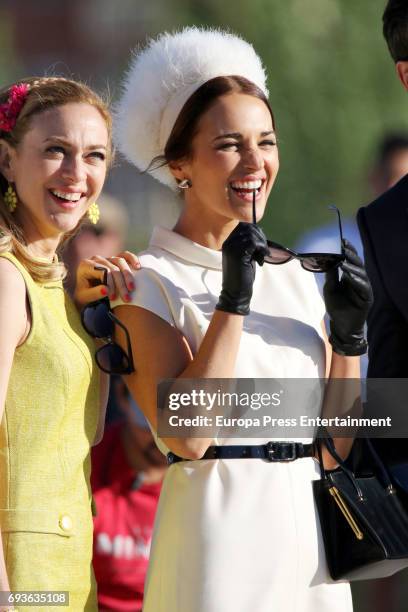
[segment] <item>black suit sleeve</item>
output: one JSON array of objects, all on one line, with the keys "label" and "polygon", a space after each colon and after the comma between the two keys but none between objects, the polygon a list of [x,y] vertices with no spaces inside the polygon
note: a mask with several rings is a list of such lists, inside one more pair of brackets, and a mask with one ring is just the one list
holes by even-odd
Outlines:
[{"label": "black suit sleeve", "polygon": [[[408,343],[407,322],[388,294],[381,273],[381,268],[377,260],[377,252],[381,245],[375,245],[369,230],[366,218],[366,212],[363,208],[358,211],[357,220],[363,244],[366,269],[372,285],[374,296],[374,302],[368,316],[368,354],[369,358],[368,373],[368,378],[403,378],[408,377]],[[401,278],[401,282],[408,282],[408,269]],[[384,240],[393,240],[392,236],[383,235]],[[388,262],[392,265],[398,266],[400,262]]]}]

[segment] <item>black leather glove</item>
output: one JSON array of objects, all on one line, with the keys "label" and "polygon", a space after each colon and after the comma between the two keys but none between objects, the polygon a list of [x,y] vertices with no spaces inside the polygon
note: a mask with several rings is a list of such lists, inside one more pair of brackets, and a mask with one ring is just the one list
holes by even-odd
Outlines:
[{"label": "black leather glove", "polygon": [[264,256],[268,253],[267,241],[262,229],[255,224],[240,222],[224,242],[222,248],[222,264],[223,274],[222,289],[216,309],[241,315],[248,315],[255,275],[255,260],[259,265],[263,265]]},{"label": "black leather glove", "polygon": [[337,268],[327,273],[323,291],[327,314],[330,319],[330,335],[329,340],[335,352],[341,355],[350,356],[363,355],[367,349],[367,343],[364,336],[364,325],[373,300],[373,296],[371,286],[363,264],[352,244],[344,238],[343,245],[346,258],[339,267],[343,272],[340,281]]}]

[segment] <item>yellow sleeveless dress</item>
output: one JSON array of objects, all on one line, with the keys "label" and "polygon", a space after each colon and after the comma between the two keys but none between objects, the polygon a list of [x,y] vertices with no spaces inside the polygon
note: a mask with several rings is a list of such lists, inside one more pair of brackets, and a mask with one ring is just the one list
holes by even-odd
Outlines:
[{"label": "yellow sleeveless dress", "polygon": [[[30,333],[24,344],[16,349],[7,394],[4,414],[0,428],[0,523],[6,564],[11,590],[69,591],[70,605],[60,609],[78,612],[97,610],[96,587],[91,564],[92,554],[92,524],[89,451],[96,432],[99,408],[99,372],[93,360],[94,344],[82,328],[78,312],[60,282],[36,283],[12,254],[0,254],[12,262],[24,278],[31,308],[32,322]],[[56,610],[52,607],[38,605],[38,610]]]}]

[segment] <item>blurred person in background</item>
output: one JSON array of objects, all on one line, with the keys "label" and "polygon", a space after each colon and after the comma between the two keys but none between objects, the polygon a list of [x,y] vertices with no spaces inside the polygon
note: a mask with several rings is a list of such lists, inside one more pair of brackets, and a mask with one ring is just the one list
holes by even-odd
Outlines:
[{"label": "blurred person in background", "polygon": [[[125,206],[119,199],[104,193],[98,198],[99,216],[98,222],[95,224],[88,220],[83,223],[79,231],[68,241],[62,252],[62,257],[67,269],[67,274],[64,283],[66,289],[72,296],[75,288],[75,279],[78,267],[81,261],[88,259],[95,255],[109,258],[115,253],[123,252],[125,248],[128,224],[128,214]],[[109,396],[106,414],[106,422],[116,418],[117,414],[116,393],[116,385],[111,383],[118,378],[114,375],[110,375],[111,382],[109,390]]]},{"label": "blurred person in background", "polygon": [[[98,263],[107,269],[106,285],[101,283],[105,276],[90,258],[79,265],[73,302],[63,288],[62,281],[66,272],[57,255],[68,236],[75,232],[85,217],[97,218],[96,201],[102,189],[112,155],[110,113],[102,99],[85,85],[62,77],[38,77],[16,83],[0,91],[0,475],[0,591],[69,591],[69,611],[97,610],[95,582],[91,564],[92,532],[90,473],[90,447],[101,439],[104,425],[108,377],[99,373],[94,360],[95,345],[82,328],[78,310],[85,303],[115,292],[125,297],[129,289],[125,284],[133,279],[129,271],[113,278],[111,262],[98,257]],[[136,269],[137,258],[129,254],[128,263]],[[53,609],[52,604],[41,606],[43,610]]]},{"label": "blurred person in background", "polygon": [[125,205],[119,200],[110,195],[104,193],[97,199],[100,212],[100,216],[97,223],[93,224],[90,220],[84,222],[79,232],[68,242],[63,251],[62,256],[68,271],[64,284],[71,296],[75,287],[75,280],[76,272],[80,262],[95,255],[99,255],[103,257],[109,257],[124,250],[125,246],[129,219]]},{"label": "blurred person in background", "polygon": [[[374,164],[368,176],[368,181],[373,197],[378,197],[397,183],[408,171],[408,133],[401,131],[385,135],[379,144]],[[337,222],[335,221],[305,232],[299,239],[294,249],[301,253],[322,252],[339,252],[340,247]],[[354,244],[360,257],[364,256],[362,244],[357,224],[354,217],[342,219],[343,230],[344,236]],[[316,280],[320,280],[319,274]]]},{"label": "blurred person in background", "polygon": [[[368,180],[373,196],[378,197],[392,186],[408,172],[408,133],[400,132],[385,135],[379,145],[375,162],[368,176]],[[308,231],[302,235],[295,246],[295,250],[300,253],[339,252],[341,247],[339,240],[338,223],[335,221]],[[349,217],[342,220],[343,234],[355,246],[360,258],[364,258],[363,248],[357,223],[353,217]],[[361,358],[361,377],[366,378],[368,367],[368,356],[364,354]],[[321,274],[316,274],[316,279],[320,290],[322,293],[325,277]]]},{"label": "blurred person in background", "polygon": [[92,486],[97,512],[94,522],[94,552],[93,563],[98,589],[99,610],[105,612],[138,612],[142,610],[144,584],[148,563],[153,525],[163,477],[166,467],[166,460],[156,446],[147,421],[129,394],[121,379],[115,379],[115,396],[120,416],[118,420],[107,426],[103,441],[92,451]]},{"label": "blurred person in background", "polygon": [[[78,233],[68,241],[62,253],[62,257],[67,269],[67,276],[64,283],[66,289],[72,295],[75,288],[75,279],[78,267],[81,261],[86,260],[96,255],[110,259],[114,253],[123,252],[126,246],[126,241],[129,218],[125,205],[118,199],[103,192],[98,199],[98,204],[100,216],[96,225],[88,219],[83,223]],[[108,401],[106,413],[106,424],[121,415],[117,403],[116,394],[118,375],[111,375]]]}]

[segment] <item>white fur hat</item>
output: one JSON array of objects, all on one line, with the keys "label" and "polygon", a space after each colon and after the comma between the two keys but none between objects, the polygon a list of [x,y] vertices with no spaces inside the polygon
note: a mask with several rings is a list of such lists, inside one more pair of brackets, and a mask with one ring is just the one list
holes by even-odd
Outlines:
[{"label": "white fur hat", "polygon": [[[266,76],[260,59],[251,45],[236,35],[220,30],[189,27],[173,34],[164,33],[149,43],[145,49],[134,55],[123,84],[123,93],[116,109],[116,130],[115,140],[118,147],[127,160],[144,172],[156,156],[163,155],[165,146],[178,116],[186,101],[204,83],[218,76],[238,75],[246,78],[255,84],[267,95]],[[167,165],[160,168],[151,170],[152,175],[161,182],[175,190],[178,186]]]}]

